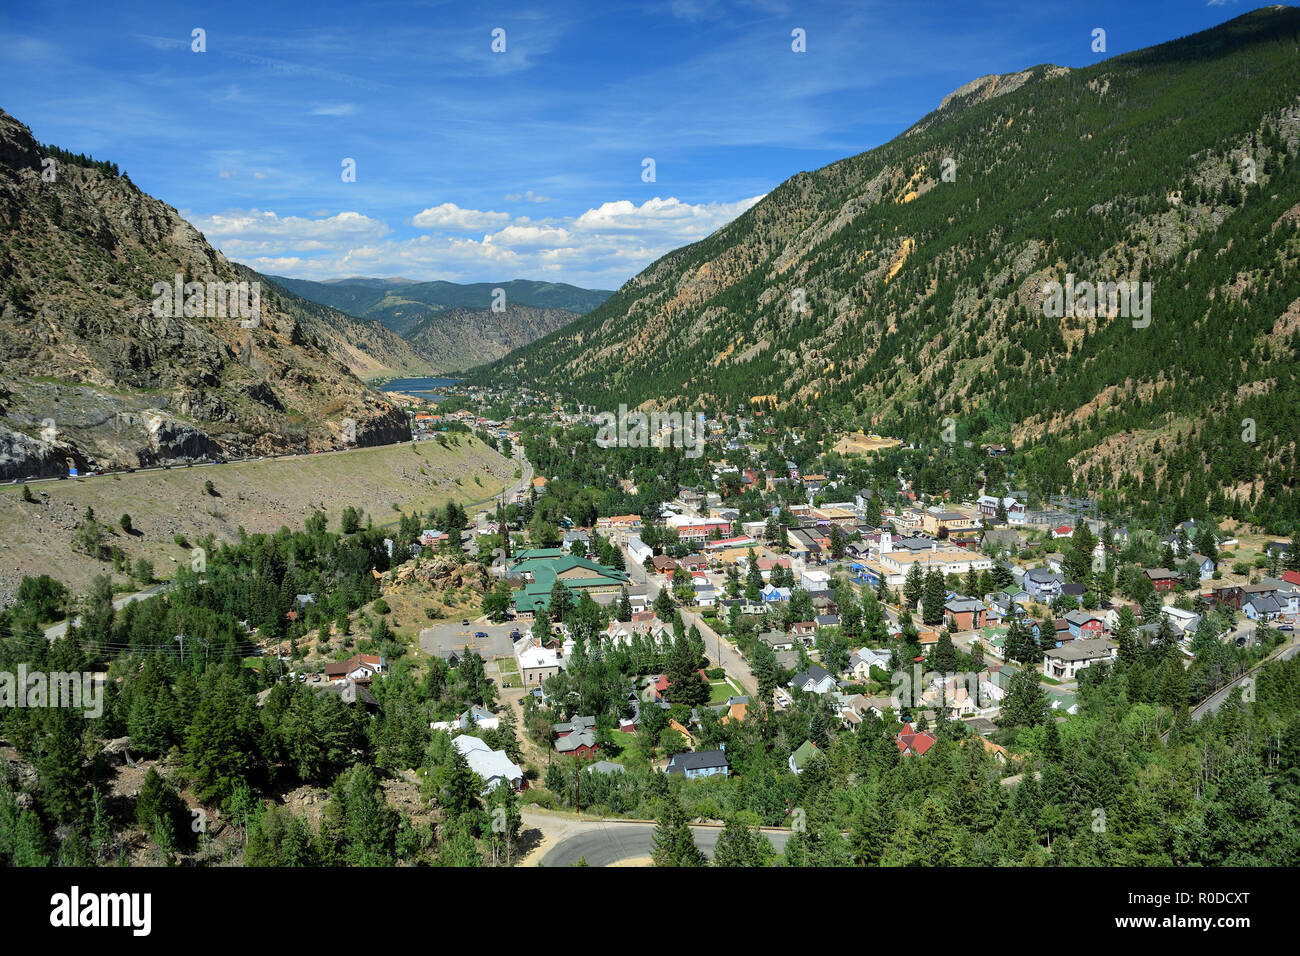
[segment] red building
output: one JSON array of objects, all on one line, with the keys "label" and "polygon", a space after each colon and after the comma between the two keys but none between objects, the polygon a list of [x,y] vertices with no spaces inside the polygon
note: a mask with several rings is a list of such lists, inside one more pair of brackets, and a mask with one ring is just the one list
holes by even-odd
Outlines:
[{"label": "red building", "polygon": [[1176,589],[1181,579],[1178,573],[1167,569],[1158,568],[1143,570],[1157,592],[1164,593],[1172,591]]}]

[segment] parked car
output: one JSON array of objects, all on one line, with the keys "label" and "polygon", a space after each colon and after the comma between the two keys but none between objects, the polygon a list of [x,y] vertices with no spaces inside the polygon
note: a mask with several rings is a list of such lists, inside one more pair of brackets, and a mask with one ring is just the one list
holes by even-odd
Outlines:
[{"label": "parked car", "polygon": [[487,639],[489,635],[485,632],[479,631],[474,634],[476,639]]},{"label": "parked car", "polygon": [[1278,629],[1281,631],[1290,632],[1294,632],[1294,626],[1290,624],[1281,624]]},{"label": "parked car", "polygon": [[470,622],[469,621],[468,619],[462,619],[461,623],[463,627],[464,626],[468,626]]}]

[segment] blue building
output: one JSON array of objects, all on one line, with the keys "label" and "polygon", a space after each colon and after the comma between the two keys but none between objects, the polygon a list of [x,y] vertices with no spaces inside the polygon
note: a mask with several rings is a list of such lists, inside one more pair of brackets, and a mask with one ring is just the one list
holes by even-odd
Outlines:
[{"label": "blue building", "polygon": [[687,779],[691,779],[719,774],[725,777],[729,775],[729,766],[723,749],[699,752],[675,754],[670,760],[667,770],[668,774],[682,774]]}]

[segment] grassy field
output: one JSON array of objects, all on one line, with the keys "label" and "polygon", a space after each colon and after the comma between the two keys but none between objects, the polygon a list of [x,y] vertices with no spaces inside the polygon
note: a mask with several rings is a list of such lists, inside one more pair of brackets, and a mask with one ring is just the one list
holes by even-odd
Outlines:
[{"label": "grassy field", "polygon": [[[293,458],[146,472],[31,484],[36,503],[22,501],[22,485],[0,487],[0,604],[8,604],[23,576],[47,573],[81,593],[95,574],[112,572],[112,565],[71,550],[72,538],[88,506],[107,530],[106,545],[120,547],[132,563],[142,557],[154,562],[158,578],[169,578],[180,562],[189,563],[190,549],[177,543],[178,534],[189,545],[211,532],[219,541],[236,539],[241,526],[250,533],[273,532],[284,526],[300,528],[311,513],[322,508],[336,529],[342,509],[349,505],[368,513],[378,526],[396,525],[398,509],[423,511],[451,500],[467,506],[495,497],[510,481],[518,465],[469,435],[461,433],[458,446],[443,447],[431,441]],[[121,514],[129,514],[133,531],[129,534],[118,525]],[[124,590],[136,589],[121,573],[114,580]],[[207,494],[204,483],[211,480],[216,495]]]}]

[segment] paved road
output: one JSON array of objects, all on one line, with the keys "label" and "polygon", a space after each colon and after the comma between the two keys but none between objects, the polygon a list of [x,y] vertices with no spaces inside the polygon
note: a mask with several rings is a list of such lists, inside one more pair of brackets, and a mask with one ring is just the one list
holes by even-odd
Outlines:
[{"label": "paved road", "polygon": [[1273,660],[1287,660],[1295,656],[1300,650],[1300,644],[1293,639],[1290,643],[1274,650],[1265,661],[1213,694],[1202,703],[1192,710],[1190,715],[1193,720],[1197,720],[1207,713],[1217,712],[1235,690],[1247,677],[1251,677],[1265,662]]},{"label": "paved road", "polygon": [[[697,627],[705,641],[706,653],[744,688],[747,694],[756,696],[758,692],[757,680],[749,664],[736,647],[707,624],[700,613],[690,608],[681,608],[684,622],[688,629],[693,624]],[[633,584],[646,586],[648,602],[652,605],[661,588],[654,575],[647,575],[643,567],[630,559],[627,563],[627,569]]]},{"label": "paved road", "polygon": [[[132,602],[145,599],[163,592],[170,586],[168,582],[163,582],[146,589],[112,601],[114,610],[120,610]],[[45,631],[45,637],[51,641],[57,640],[65,635],[69,626],[69,622],[65,620],[49,627]],[[80,615],[71,622],[79,625],[81,620]]]},{"label": "paved road", "polygon": [[[647,858],[651,856],[655,823],[582,820],[523,809],[522,813],[526,826],[539,828],[558,841],[541,858],[537,865],[547,867],[563,867],[572,865],[583,857],[589,866],[610,866],[623,861]],[[692,826],[692,832],[697,845],[711,860],[721,826]],[[778,852],[782,852],[791,833],[787,830],[765,828],[763,832]]]}]

